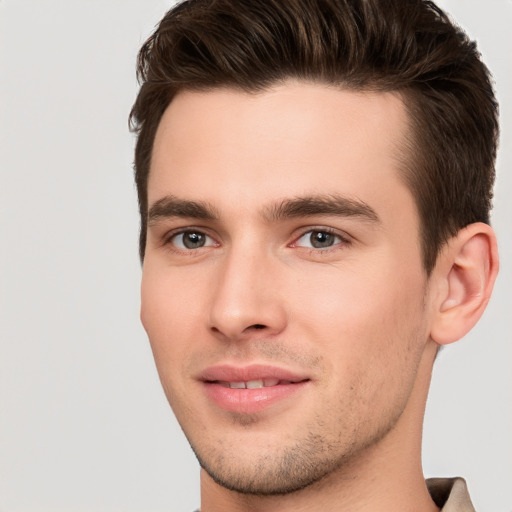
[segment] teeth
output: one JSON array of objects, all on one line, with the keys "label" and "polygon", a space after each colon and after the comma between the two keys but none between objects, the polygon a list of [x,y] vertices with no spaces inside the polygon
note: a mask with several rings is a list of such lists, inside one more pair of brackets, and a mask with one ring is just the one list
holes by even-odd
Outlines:
[{"label": "teeth", "polygon": [[246,383],[246,387],[249,389],[263,388],[264,384],[262,380],[252,380],[254,381],[249,381]]},{"label": "teeth", "polygon": [[222,385],[234,389],[245,389],[243,388],[252,389],[256,389],[265,387],[276,386],[281,380],[274,378],[265,379],[253,380],[245,382],[218,382]]}]

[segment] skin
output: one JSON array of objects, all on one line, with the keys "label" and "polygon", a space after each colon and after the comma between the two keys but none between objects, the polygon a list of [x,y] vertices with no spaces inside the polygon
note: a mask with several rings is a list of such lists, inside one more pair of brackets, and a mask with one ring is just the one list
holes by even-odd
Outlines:
[{"label": "skin", "polygon": [[[421,427],[431,370],[439,342],[454,341],[441,322],[456,304],[467,304],[467,283],[479,281],[451,273],[455,256],[472,239],[483,260],[489,259],[489,233],[481,226],[448,245],[430,278],[425,274],[421,261],[418,214],[412,195],[399,177],[400,143],[408,129],[406,112],[399,96],[392,93],[356,93],[312,84],[289,82],[255,95],[229,89],[179,93],[165,112],[155,138],[148,188],[150,218],[142,284],[142,321],[150,340],[159,375],[171,407],[201,463],[201,512],[333,510],[437,511],[426,489],[421,468]],[[198,377],[209,366],[228,363],[232,365],[271,364],[307,376],[308,382],[292,395],[257,413],[222,410],[208,398]],[[459,331],[465,330],[486,305],[479,305],[466,324],[458,323]],[[197,233],[205,243],[188,249],[183,241],[197,240]],[[208,214],[190,209],[190,204],[207,206]],[[487,276],[494,274],[496,265],[487,266]],[[319,236],[327,245],[314,247]],[[436,329],[446,337],[435,341]],[[293,202],[297,209],[283,207]]]}]

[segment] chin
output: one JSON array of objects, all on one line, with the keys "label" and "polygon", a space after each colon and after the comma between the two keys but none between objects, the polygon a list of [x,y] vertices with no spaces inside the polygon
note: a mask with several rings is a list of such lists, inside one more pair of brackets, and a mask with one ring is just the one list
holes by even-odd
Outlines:
[{"label": "chin", "polygon": [[227,468],[229,461],[220,464],[216,464],[212,467],[198,457],[200,465],[217,484],[231,491],[246,495],[263,496],[272,496],[285,495],[297,492],[310,486],[321,480],[330,472],[325,466],[322,468],[298,466],[295,461],[291,460],[284,464],[280,461],[273,460],[270,467],[260,465],[248,464],[243,467],[239,464]]},{"label": "chin", "polygon": [[306,438],[293,446],[276,448],[269,447],[250,454],[241,454],[235,445],[226,450],[221,447],[215,450],[191,445],[200,465],[215,483],[227,489],[244,495],[265,496],[285,495],[297,492],[318,483],[333,473],[338,471],[350,463],[353,454],[351,450],[338,445],[334,446],[311,432]]}]

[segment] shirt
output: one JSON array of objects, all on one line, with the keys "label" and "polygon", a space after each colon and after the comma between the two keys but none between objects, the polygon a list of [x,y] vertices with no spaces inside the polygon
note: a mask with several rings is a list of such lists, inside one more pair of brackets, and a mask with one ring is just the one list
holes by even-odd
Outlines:
[{"label": "shirt", "polygon": [[437,506],[441,508],[441,512],[476,512],[470,498],[465,480],[459,477],[455,478],[431,478],[426,480],[427,485],[430,495]]}]

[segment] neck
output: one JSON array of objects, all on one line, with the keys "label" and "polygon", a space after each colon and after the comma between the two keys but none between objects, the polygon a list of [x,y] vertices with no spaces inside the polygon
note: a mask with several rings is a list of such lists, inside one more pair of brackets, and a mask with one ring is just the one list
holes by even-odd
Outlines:
[{"label": "neck", "polygon": [[407,405],[393,429],[386,434],[380,441],[353,457],[352,461],[307,488],[286,495],[270,496],[245,495],[228,490],[214,482],[205,471],[201,469],[201,512],[292,512],[338,512],[348,510],[352,512],[373,512],[377,509],[381,512],[435,512],[439,510],[433,502],[426,487],[421,464],[421,448],[422,426],[426,400],[436,348],[434,342],[428,342],[421,360],[416,381]]}]

